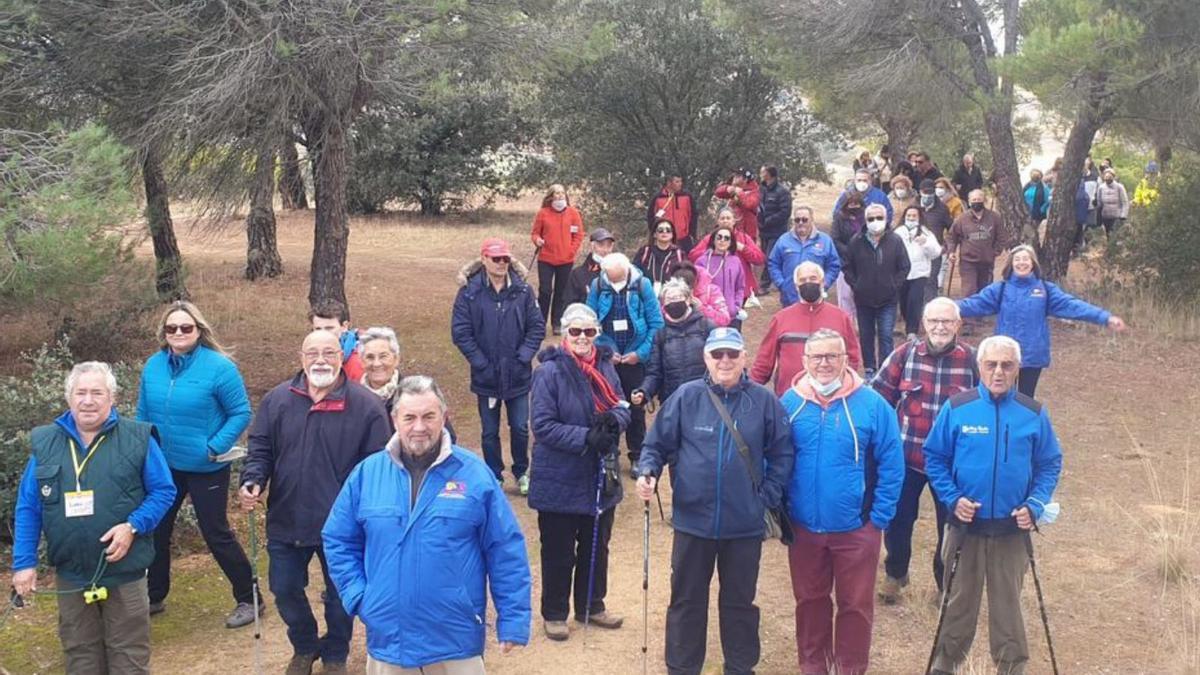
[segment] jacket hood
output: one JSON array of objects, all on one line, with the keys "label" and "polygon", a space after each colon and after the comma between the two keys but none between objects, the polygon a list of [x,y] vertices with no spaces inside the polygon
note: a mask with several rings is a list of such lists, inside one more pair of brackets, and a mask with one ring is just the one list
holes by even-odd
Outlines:
[{"label": "jacket hood", "polygon": [[805,400],[823,406],[827,406],[841,399],[847,398],[860,388],[864,386],[865,382],[863,378],[850,368],[846,368],[842,376],[842,385],[831,397],[826,398],[817,393],[809,381],[805,369],[798,372],[793,380],[792,389]]},{"label": "jacket hood", "polygon": [[[632,288],[638,284],[644,275],[638,268],[631,263],[627,269],[627,289]],[[606,287],[611,290],[612,286],[602,269],[598,277],[600,286]]]},{"label": "jacket hood", "polygon": [[[482,260],[474,259],[461,266],[457,275],[457,282],[460,287],[465,287],[472,277],[479,273],[483,270]],[[511,279],[522,282],[524,282],[528,274],[528,270],[524,264],[513,258],[511,262],[509,275]]]},{"label": "jacket hood", "polygon": [[[560,346],[556,345],[543,348],[537,355],[539,362],[543,364],[553,361],[560,360],[570,360],[570,355]],[[595,345],[594,347],[597,351],[597,361],[610,358],[614,351],[608,346]]]}]

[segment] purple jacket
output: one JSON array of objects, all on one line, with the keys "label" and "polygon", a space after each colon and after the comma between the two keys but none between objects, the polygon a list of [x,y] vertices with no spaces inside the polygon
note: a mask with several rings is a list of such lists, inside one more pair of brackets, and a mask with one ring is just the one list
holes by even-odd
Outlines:
[{"label": "purple jacket", "polygon": [[730,254],[722,256],[710,250],[703,253],[697,261],[697,265],[704,267],[712,277],[712,281],[720,288],[725,299],[731,317],[735,317],[740,310],[747,295],[746,269],[738,256]]}]

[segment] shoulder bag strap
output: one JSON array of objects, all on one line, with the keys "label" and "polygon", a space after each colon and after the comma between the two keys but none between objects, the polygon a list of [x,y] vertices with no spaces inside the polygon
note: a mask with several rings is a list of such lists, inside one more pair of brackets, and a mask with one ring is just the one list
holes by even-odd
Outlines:
[{"label": "shoulder bag strap", "polygon": [[755,491],[759,491],[759,479],[757,473],[754,469],[748,446],[740,432],[736,427],[727,408],[717,395],[710,388],[706,388],[709,397],[725,425],[729,430],[749,474]]}]

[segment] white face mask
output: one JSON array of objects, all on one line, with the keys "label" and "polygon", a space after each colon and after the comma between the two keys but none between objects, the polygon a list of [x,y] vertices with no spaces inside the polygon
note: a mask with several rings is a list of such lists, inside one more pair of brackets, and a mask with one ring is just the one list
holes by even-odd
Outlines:
[{"label": "white face mask", "polygon": [[1042,515],[1037,522],[1038,525],[1045,525],[1054,523],[1058,518],[1061,512],[1061,507],[1059,503],[1055,502],[1050,502],[1044,506]]},{"label": "white face mask", "polygon": [[903,188],[898,188],[893,191],[895,195],[898,199],[905,199],[908,194],[908,190]]},{"label": "white face mask", "polygon": [[822,396],[827,398],[840,389],[842,385],[841,378],[836,378],[827,384],[822,384],[813,376],[809,374],[809,379],[810,383],[816,392]]},{"label": "white face mask", "polygon": [[935,189],[935,195],[940,199],[945,198],[947,191],[943,188],[939,187]]},{"label": "white face mask", "polygon": [[565,210],[567,203],[565,199],[555,199],[551,205],[553,209],[560,212]]},{"label": "white face mask", "polygon": [[883,232],[886,228],[886,220],[878,220],[874,221],[868,221],[867,228],[870,234],[877,235]]},{"label": "white face mask", "polygon": [[866,181],[855,181],[855,186],[858,192],[865,192],[870,188],[870,183]]},{"label": "white face mask", "polygon": [[600,254],[596,253],[592,253],[591,256],[594,262],[598,264],[602,263],[604,256]]},{"label": "white face mask", "polygon": [[615,292],[620,292],[625,289],[628,283],[628,276],[619,283],[610,281],[610,284]]},{"label": "white face mask", "polygon": [[904,225],[910,230],[915,230],[919,225],[919,221],[915,220],[905,220]]}]

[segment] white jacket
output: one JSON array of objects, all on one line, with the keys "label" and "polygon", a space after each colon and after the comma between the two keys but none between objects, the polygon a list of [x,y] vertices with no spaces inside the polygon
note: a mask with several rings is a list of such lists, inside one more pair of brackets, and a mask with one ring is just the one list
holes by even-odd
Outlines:
[{"label": "white jacket", "polygon": [[[912,280],[930,277],[931,272],[931,262],[942,254],[942,248],[937,239],[928,229],[920,228],[911,231],[902,223],[893,230],[904,243],[910,259],[910,269],[907,279]],[[916,243],[917,234],[923,234],[925,238],[924,244]]]}]

